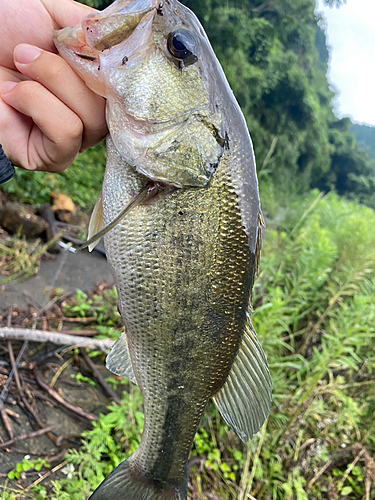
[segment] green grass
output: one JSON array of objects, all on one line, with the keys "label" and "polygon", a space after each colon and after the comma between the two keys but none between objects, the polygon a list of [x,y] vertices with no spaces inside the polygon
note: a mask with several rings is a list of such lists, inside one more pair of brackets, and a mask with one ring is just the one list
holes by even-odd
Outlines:
[{"label": "green grass", "polygon": [[[268,200],[265,212],[277,215],[267,226],[263,246],[260,273],[255,285],[253,322],[268,359],[274,386],[274,402],[268,422],[249,444],[244,446],[221,419],[214,405],[210,404],[204,415],[192,449],[191,458],[196,460],[190,471],[190,497],[199,500],[207,499],[206,493],[214,494],[221,500],[306,500],[335,499],[371,500],[375,498],[375,465],[372,459],[375,451],[375,225],[375,214],[371,209],[343,200],[332,194],[323,197],[316,191],[297,199],[277,214],[274,200]],[[124,393],[122,406],[115,406],[83,435],[83,445],[79,451],[69,451],[66,458],[72,465],[69,478],[53,482],[52,491],[41,486],[31,494],[31,498],[58,500],[83,500],[119,462],[131,454],[138,445],[143,423],[141,394],[133,385],[130,391]],[[92,309],[85,311],[83,296],[78,295],[74,307],[85,315],[93,314]],[[97,306],[98,314],[102,314],[102,304],[94,301],[89,307]],[[109,304],[113,309],[113,296],[108,296]]]}]

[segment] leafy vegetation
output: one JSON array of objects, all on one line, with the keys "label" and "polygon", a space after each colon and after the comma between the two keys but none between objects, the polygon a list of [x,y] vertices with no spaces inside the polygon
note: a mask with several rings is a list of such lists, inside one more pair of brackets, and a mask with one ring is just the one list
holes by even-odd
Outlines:
[{"label": "leafy vegetation", "polygon": [[115,288],[102,291],[103,295],[98,295],[94,294],[89,298],[87,294],[77,288],[75,295],[62,303],[62,310],[65,316],[75,318],[79,317],[84,318],[90,318],[95,321],[96,327],[101,334],[98,336],[109,338],[118,338],[119,332],[123,330],[123,324],[117,306],[117,293]]},{"label": "leafy vegetation", "polygon": [[17,464],[16,468],[8,473],[8,479],[18,479],[22,477],[22,473],[32,470],[39,472],[44,467],[50,467],[44,459],[38,458],[35,460],[30,460],[30,457],[26,458],[26,456],[21,462]]},{"label": "leafy vegetation", "polygon": [[[296,196],[276,222],[269,223],[262,252],[261,271],[255,285],[253,322],[268,359],[274,386],[274,400],[270,418],[260,432],[245,446],[221,419],[213,403],[206,410],[191,451],[190,497],[195,500],[207,499],[206,493],[213,493],[222,500],[255,498],[261,500],[371,499],[370,492],[374,487],[375,465],[372,458],[375,448],[374,402],[375,398],[375,346],[373,342],[375,330],[375,214],[372,209],[344,200],[333,194],[325,196],[316,191],[303,198]],[[69,451],[65,458],[72,465],[68,478],[52,482],[52,489],[39,488],[31,497],[55,500],[81,500],[92,491],[109,472],[136,449],[143,426],[142,399],[138,388],[133,385],[123,394],[123,405],[109,407],[109,413],[100,417],[91,430],[84,433],[82,449]],[[272,215],[275,203],[266,203],[267,212]],[[79,306],[84,295],[80,291],[75,307]],[[112,312],[112,296],[108,294],[109,308]],[[92,315],[94,310],[84,310],[85,314]]]},{"label": "leafy vegetation", "polygon": [[[371,161],[358,144],[350,131],[351,123],[349,119],[338,120],[333,113],[332,99],[334,95],[327,81],[326,74],[329,55],[324,30],[324,19],[314,13],[315,0],[279,0],[275,1],[251,0],[235,0],[224,3],[218,0],[186,0],[186,4],[197,14],[205,28],[215,51],[245,115],[254,144],[260,181],[276,184],[283,191],[301,193],[315,187],[325,191],[334,190],[341,194],[375,207],[375,161]],[[337,5],[343,2],[325,2]]]}]

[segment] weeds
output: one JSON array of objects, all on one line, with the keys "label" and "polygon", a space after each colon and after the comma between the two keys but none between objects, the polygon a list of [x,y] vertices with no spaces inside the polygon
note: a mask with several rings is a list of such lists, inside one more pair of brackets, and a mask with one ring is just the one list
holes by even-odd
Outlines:
[{"label": "weeds", "polygon": [[[274,403],[269,419],[259,433],[245,446],[221,419],[213,402],[208,406],[194,442],[189,463],[189,499],[198,500],[217,498],[224,500],[336,500],[341,499],[374,500],[375,465],[373,459],[375,448],[375,344],[375,215],[373,211],[354,203],[345,202],[332,194],[325,197],[313,193],[291,204],[277,224],[269,224],[262,253],[261,272],[255,285],[253,322],[268,358],[274,386]],[[38,487],[34,497],[55,500],[83,500],[119,463],[133,452],[138,445],[143,424],[142,401],[138,388],[132,385],[129,391],[124,393],[122,406],[109,406],[109,413],[100,417],[91,430],[84,433],[82,449],[69,451],[66,458],[71,467],[68,478],[52,482],[52,488]],[[116,297],[110,294],[102,300],[79,293],[64,312],[96,317],[105,326],[112,316],[113,323]]]},{"label": "weeds", "polygon": [[34,242],[30,242],[18,235],[14,235],[1,240],[0,245],[0,273],[7,277],[0,279],[0,283],[20,281],[31,277],[37,274],[39,270],[42,257],[55,242],[59,235],[49,241],[45,244],[41,244],[41,240],[37,238]]},{"label": "weeds", "polygon": [[89,296],[80,290],[77,290],[75,295],[62,303],[62,311],[66,317],[74,317],[91,318],[95,323],[97,329],[100,333],[99,337],[103,337],[117,339],[120,331],[123,329],[123,324],[117,308],[117,293],[115,288],[102,291],[102,295],[92,294]]}]

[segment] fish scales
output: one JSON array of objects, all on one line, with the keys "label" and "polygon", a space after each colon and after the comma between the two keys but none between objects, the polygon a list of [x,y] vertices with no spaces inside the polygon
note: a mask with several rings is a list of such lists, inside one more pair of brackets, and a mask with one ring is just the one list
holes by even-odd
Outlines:
[{"label": "fish scales", "polygon": [[196,430],[207,402],[213,398],[223,418],[245,443],[257,432],[268,416],[272,386],[265,356],[250,322],[250,297],[260,253],[261,217],[253,149],[244,118],[200,23],[191,11],[175,0],[117,0],[103,12],[90,14],[77,27],[65,29],[55,34],[55,43],[60,53],[94,91],[107,98],[107,166],[101,194],[94,209],[89,227],[90,250],[96,244],[98,236],[90,237],[109,224],[105,237],[105,248],[118,293],[119,307],[126,328],[107,358],[108,369],[138,384],[144,397],[144,428],[139,447],[129,459],[121,463],[92,494],[90,500],[187,500],[187,461]]},{"label": "fish scales", "polygon": [[[216,393],[226,379],[241,340],[249,298],[250,256],[236,193],[230,181],[230,171],[225,154],[209,188],[198,196],[194,189],[174,192],[165,197],[157,197],[147,204],[135,208],[105,239],[106,248],[118,291],[120,311],[124,321],[135,374],[144,397],[145,415],[145,433],[136,455],[140,468],[155,481],[168,483],[170,478],[180,477],[199,421],[208,399]],[[105,223],[113,219],[120,210],[124,200],[131,198],[132,194],[141,188],[145,181],[117,155],[117,165],[112,160],[103,185],[103,204],[106,215]],[[224,266],[229,272],[223,273]],[[176,444],[176,432],[179,438]]]}]

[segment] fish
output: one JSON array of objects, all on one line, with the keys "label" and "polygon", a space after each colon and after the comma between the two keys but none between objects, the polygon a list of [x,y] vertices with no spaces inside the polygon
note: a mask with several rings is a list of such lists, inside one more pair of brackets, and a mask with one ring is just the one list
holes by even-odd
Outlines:
[{"label": "fish", "polygon": [[176,0],[117,0],[105,10],[89,14],[78,26],[66,28],[55,33],[55,44],[59,52],[93,91],[106,98],[106,114],[109,133],[106,140],[107,160],[103,186],[89,224],[90,251],[104,231],[105,248],[118,294],[118,303],[125,329],[106,359],[109,370],[138,384],[144,399],[144,427],[139,447],[130,457],[113,470],[91,495],[90,500],[187,500],[187,461],[195,434],[207,403],[213,398],[222,417],[244,443],[262,427],[269,414],[272,398],[272,384],[266,358],[251,323],[251,293],[258,266],[261,243],[262,220],[253,148],[245,120],[202,26],[193,12]]}]

